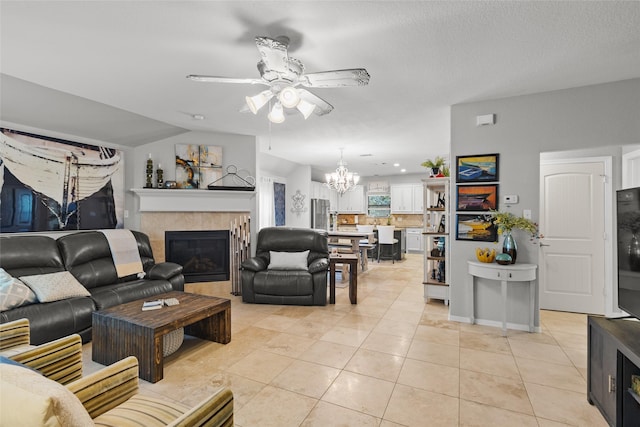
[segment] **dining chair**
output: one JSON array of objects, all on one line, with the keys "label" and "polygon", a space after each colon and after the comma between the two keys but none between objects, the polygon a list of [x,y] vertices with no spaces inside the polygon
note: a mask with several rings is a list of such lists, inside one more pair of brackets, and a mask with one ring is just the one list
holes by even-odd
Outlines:
[{"label": "dining chair", "polygon": [[394,236],[395,226],[387,226],[377,225],[378,237],[377,241],[378,247],[378,255],[377,259],[379,264],[381,255],[385,246],[390,246],[391,258],[394,264],[397,253],[397,247],[398,239],[395,239]]}]

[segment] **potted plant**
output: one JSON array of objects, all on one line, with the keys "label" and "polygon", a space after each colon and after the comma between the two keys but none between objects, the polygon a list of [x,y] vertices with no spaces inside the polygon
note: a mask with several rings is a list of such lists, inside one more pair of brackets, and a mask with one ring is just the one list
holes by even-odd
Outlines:
[{"label": "potted plant", "polygon": [[431,169],[431,176],[436,176],[440,175],[441,169],[445,164],[445,160],[444,158],[440,156],[436,156],[434,160],[428,159],[420,164],[422,165],[420,166]]},{"label": "potted plant", "polygon": [[515,263],[517,254],[517,245],[511,233],[513,229],[520,229],[529,232],[533,238],[538,237],[538,227],[536,223],[526,218],[517,216],[509,212],[492,211],[491,214],[493,218],[492,222],[497,228],[498,234],[504,234],[503,247],[503,253],[508,253],[511,257],[511,264]]}]

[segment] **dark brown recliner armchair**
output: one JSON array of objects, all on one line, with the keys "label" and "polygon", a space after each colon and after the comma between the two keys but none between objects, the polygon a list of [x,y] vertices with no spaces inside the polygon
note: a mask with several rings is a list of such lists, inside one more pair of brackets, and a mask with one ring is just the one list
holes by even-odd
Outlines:
[{"label": "dark brown recliner armchair", "polygon": [[261,229],[257,236],[256,256],[241,263],[242,302],[299,305],[327,305],[327,273],[329,262],[328,239],[327,232],[322,230],[284,227],[270,227]]}]

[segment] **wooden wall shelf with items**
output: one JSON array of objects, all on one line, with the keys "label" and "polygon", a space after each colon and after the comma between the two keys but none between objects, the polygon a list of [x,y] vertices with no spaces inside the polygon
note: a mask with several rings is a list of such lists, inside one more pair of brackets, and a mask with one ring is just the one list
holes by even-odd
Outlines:
[{"label": "wooden wall shelf with items", "polygon": [[449,302],[449,247],[449,220],[448,216],[450,184],[449,178],[431,178],[423,180],[424,201],[423,220],[424,227],[423,234],[425,241],[423,258],[424,270],[423,284],[424,288],[424,296],[426,303],[430,298],[443,300],[447,306]]}]

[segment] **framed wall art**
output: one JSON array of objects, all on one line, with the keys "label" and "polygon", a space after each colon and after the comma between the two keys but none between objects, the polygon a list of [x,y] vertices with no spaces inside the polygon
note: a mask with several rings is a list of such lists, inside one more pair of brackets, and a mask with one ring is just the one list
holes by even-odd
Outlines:
[{"label": "framed wall art", "polygon": [[10,129],[0,128],[0,232],[21,232],[104,229],[123,228],[124,208],[124,180],[123,153],[116,149],[28,133]]},{"label": "framed wall art", "polygon": [[456,179],[457,183],[487,182],[498,181],[499,165],[499,154],[483,154],[485,155],[456,156]]},{"label": "framed wall art", "polygon": [[498,242],[497,229],[492,221],[492,216],[488,214],[478,214],[474,215],[468,214],[458,214],[456,220],[456,240],[463,240],[489,242]]},{"label": "framed wall art", "polygon": [[190,144],[176,144],[175,150],[176,154],[176,180],[179,188],[206,188],[211,183],[219,179],[222,175],[222,147],[218,146],[214,146]]},{"label": "framed wall art", "polygon": [[483,211],[496,210],[498,205],[498,184],[484,184],[480,185],[457,185],[457,211]]}]

